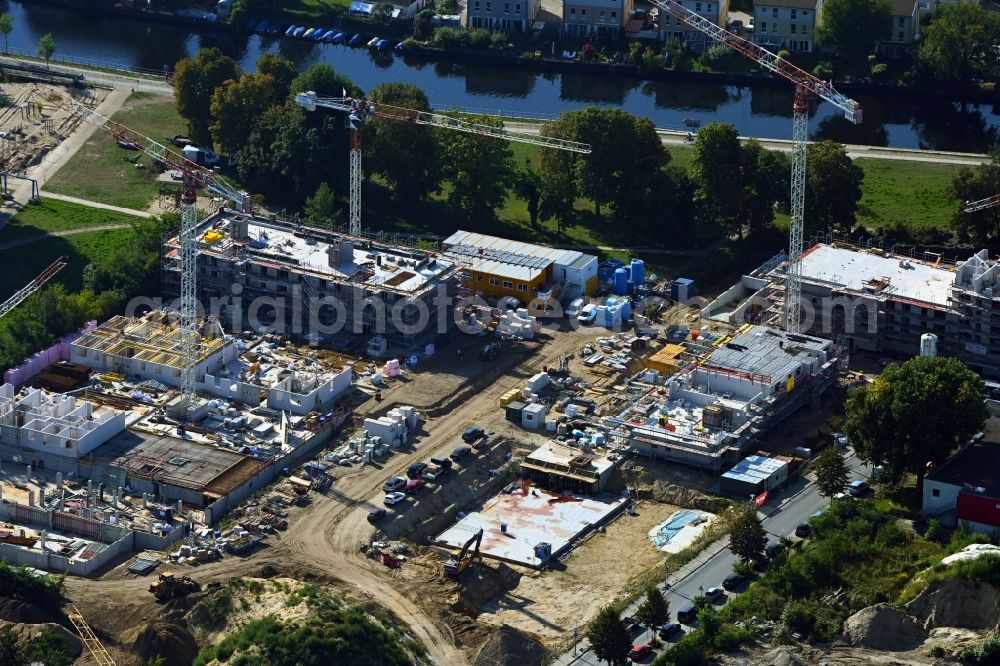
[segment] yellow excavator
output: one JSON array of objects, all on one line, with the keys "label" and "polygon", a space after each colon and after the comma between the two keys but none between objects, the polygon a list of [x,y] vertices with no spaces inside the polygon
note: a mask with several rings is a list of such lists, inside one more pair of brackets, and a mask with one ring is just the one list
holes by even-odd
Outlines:
[{"label": "yellow excavator", "polygon": [[196,581],[189,577],[185,576],[181,577],[175,576],[173,572],[166,571],[160,574],[157,582],[150,585],[149,590],[155,597],[157,601],[167,601],[171,599],[185,596],[194,592],[200,591],[201,587]]},{"label": "yellow excavator", "polygon": [[[481,527],[464,545],[457,557],[450,557],[444,564],[444,571],[448,576],[457,577],[469,566],[473,560],[477,558],[481,559],[480,548],[484,531]],[[470,551],[474,544],[474,550]]]}]

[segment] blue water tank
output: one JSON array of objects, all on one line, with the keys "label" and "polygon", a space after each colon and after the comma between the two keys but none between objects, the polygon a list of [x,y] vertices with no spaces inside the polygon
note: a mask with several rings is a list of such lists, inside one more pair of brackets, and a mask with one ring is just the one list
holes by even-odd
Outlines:
[{"label": "blue water tank", "polygon": [[629,271],[624,268],[615,269],[613,287],[613,293],[617,295],[626,295],[628,292],[628,281]]},{"label": "blue water tank", "polygon": [[632,259],[630,266],[632,282],[637,286],[642,286],[645,281],[644,261],[640,259]]}]

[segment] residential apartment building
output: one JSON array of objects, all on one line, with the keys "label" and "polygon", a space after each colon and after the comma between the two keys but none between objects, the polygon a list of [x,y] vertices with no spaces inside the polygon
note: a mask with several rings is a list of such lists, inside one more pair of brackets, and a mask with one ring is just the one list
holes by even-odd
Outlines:
[{"label": "residential apartment building", "polygon": [[[668,15],[660,11],[659,36],[661,40],[666,42],[675,39],[683,41],[690,50],[701,51],[710,45],[711,39],[700,31],[692,28],[676,18]],[[684,7],[719,26],[724,28],[729,9],[729,0],[676,0]]]},{"label": "residential apartment building", "polygon": [[600,37],[613,37],[624,31],[633,7],[633,0],[563,0],[563,32],[567,35],[585,37],[593,35]]},{"label": "residential apartment building", "polygon": [[822,0],[761,0],[755,3],[753,11],[755,27],[753,42],[773,51],[784,49],[799,53],[810,53],[815,45],[815,32],[822,19]]},{"label": "residential apartment building", "polygon": [[895,57],[909,51],[915,38],[918,27],[918,18],[919,4],[918,0],[891,0],[892,14],[892,25],[889,38],[881,43],[880,50],[887,55]]},{"label": "residential apartment building", "polygon": [[506,32],[527,32],[534,21],[540,8],[540,0],[468,0],[466,11],[466,26],[471,29],[499,30]]}]

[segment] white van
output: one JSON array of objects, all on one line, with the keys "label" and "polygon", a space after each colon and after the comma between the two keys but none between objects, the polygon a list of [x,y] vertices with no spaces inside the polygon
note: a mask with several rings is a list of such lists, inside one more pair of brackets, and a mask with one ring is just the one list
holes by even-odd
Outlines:
[{"label": "white van", "polygon": [[588,304],[583,307],[578,316],[578,322],[581,324],[589,324],[595,321],[597,306],[593,304]]},{"label": "white van", "polygon": [[581,298],[577,298],[570,303],[567,307],[564,314],[568,317],[574,317],[579,315],[585,303],[585,299]]}]

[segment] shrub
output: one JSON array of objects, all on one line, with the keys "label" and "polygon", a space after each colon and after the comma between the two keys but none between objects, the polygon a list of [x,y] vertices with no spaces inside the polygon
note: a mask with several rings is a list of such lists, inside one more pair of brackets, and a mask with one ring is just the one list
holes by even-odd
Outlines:
[{"label": "shrub", "polygon": [[435,29],[432,41],[434,45],[443,47],[460,45],[468,38],[463,31],[446,26]]},{"label": "shrub", "polygon": [[478,48],[486,48],[489,46],[491,39],[491,33],[483,29],[475,29],[468,32],[468,42],[470,46]]},{"label": "shrub", "polygon": [[223,589],[210,597],[199,602],[191,609],[190,619],[192,624],[210,630],[222,627],[226,622],[233,607],[233,595],[229,589]]},{"label": "shrub", "polygon": [[941,541],[943,534],[943,530],[940,521],[935,518],[931,518],[928,522],[926,530],[924,535],[926,539],[939,542]]},{"label": "shrub", "polygon": [[721,69],[725,67],[733,57],[733,51],[727,46],[720,44],[715,44],[704,51],[699,61],[704,65],[713,69]]},{"label": "shrub", "polygon": [[700,630],[695,630],[682,637],[674,646],[663,653],[656,663],[670,664],[674,666],[701,666],[706,663],[706,653],[702,643],[702,638]]},{"label": "shrub", "polygon": [[496,31],[491,34],[489,47],[498,50],[503,50],[507,48],[508,44],[507,36],[504,32]]},{"label": "shrub", "polygon": [[975,664],[994,664],[1000,662],[1000,636],[992,636],[981,641],[976,645],[964,651],[960,656],[961,660]]},{"label": "shrub", "polygon": [[819,78],[826,80],[830,80],[833,76],[833,68],[831,63],[827,61],[823,61],[816,65],[816,66],[813,70],[813,74]]},{"label": "shrub", "polygon": [[928,652],[929,655],[936,658],[940,658],[944,657],[946,653],[944,648],[938,644],[934,644],[929,647]]},{"label": "shrub", "polygon": [[786,49],[782,49],[778,51],[777,56],[784,59],[788,59],[791,55],[790,53],[791,52]]}]

